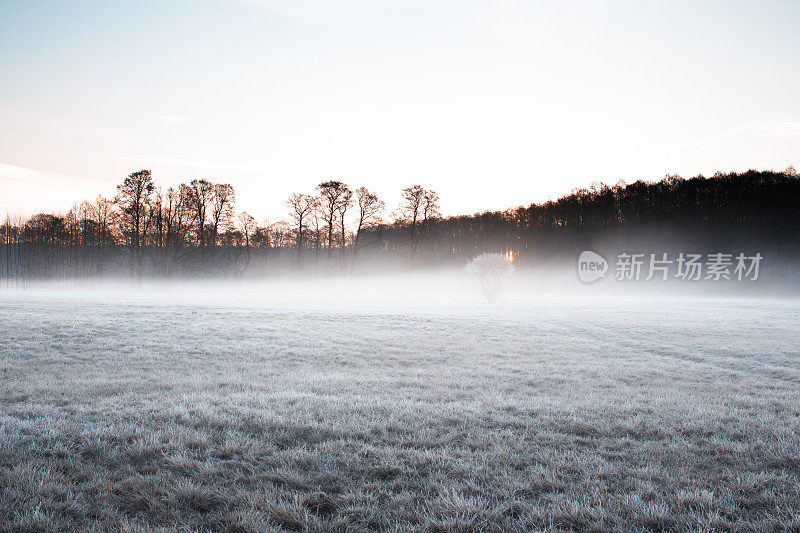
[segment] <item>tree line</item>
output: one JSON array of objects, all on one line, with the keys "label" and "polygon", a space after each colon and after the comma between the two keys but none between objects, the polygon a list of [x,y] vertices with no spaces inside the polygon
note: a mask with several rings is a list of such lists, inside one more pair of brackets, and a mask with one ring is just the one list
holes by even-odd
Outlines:
[{"label": "tree line", "polygon": [[[364,186],[353,190],[341,181],[330,180],[320,183],[312,193],[292,193],[287,200],[288,218],[274,223],[265,220],[260,224],[249,212],[236,212],[236,192],[231,184],[198,179],[163,190],[155,185],[151,170],[144,169],[129,174],[118,187],[115,198],[99,197],[73,206],[66,214],[40,213],[26,219],[6,217],[0,229],[2,251],[0,275],[8,281],[34,279],[64,279],[126,273],[132,277],[186,275],[243,275],[268,274],[270,270],[306,270],[332,272],[350,272],[362,254],[383,244],[376,236],[375,228],[386,225],[384,201]],[[393,223],[406,229],[409,239],[407,261],[412,264],[429,223],[440,214],[437,193],[418,184],[402,189],[400,204],[392,215]]]},{"label": "tree line", "polygon": [[706,246],[754,242],[787,253],[796,253],[800,215],[800,178],[792,167],[783,172],[751,171],[685,179],[672,175],[655,182],[600,184],[573,190],[556,200],[516,208],[459,216],[441,217],[437,192],[415,184],[402,190],[400,204],[389,214],[384,201],[366,187],[352,188],[339,180],[322,181],[313,191],[292,193],[286,201],[288,216],[279,222],[259,221],[246,212],[236,212],[236,195],[232,184],[196,179],[165,191],[157,187],[149,170],[140,170],[125,177],[114,198],[99,197],[73,206],[65,215],[41,213],[25,219],[7,217],[0,227],[0,275],[8,282],[35,279],[65,279],[111,275],[167,277],[193,275],[255,277],[284,272],[350,273],[373,269],[422,267],[443,262],[457,264],[481,252],[500,252],[510,259],[523,264],[574,252],[581,247],[607,244],[612,237],[627,243],[669,233],[669,242]]}]

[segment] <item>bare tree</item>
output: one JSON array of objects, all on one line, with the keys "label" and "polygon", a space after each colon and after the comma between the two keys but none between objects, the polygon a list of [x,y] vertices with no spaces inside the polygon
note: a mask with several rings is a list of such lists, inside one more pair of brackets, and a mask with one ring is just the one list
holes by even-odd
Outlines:
[{"label": "bare tree", "polygon": [[211,205],[212,210],[211,215],[212,233],[212,246],[216,245],[220,226],[225,230],[232,229],[234,215],[235,193],[234,188],[229,184],[214,184]]},{"label": "bare tree", "polygon": [[257,226],[255,218],[246,212],[241,212],[238,217],[239,225],[241,229],[243,236],[246,249],[249,251],[250,245],[250,238],[254,233]]},{"label": "bare tree", "polygon": [[371,228],[380,222],[380,214],[385,208],[385,203],[379,199],[377,195],[371,192],[365,187],[361,187],[356,190],[356,194],[358,207],[358,221],[355,235],[353,243],[353,248],[351,264],[351,270],[358,253],[361,242],[363,232]]},{"label": "bare tree", "polygon": [[438,195],[432,190],[425,189],[420,185],[415,185],[402,190],[402,198],[399,210],[401,220],[408,226],[410,234],[410,246],[409,261],[413,261],[419,250],[422,230],[428,226],[428,221],[439,214]]},{"label": "bare tree", "polygon": [[84,247],[94,245],[97,241],[97,227],[94,210],[95,208],[94,204],[88,201],[84,201],[75,208],[76,220],[79,226],[79,244]]},{"label": "bare tree", "polygon": [[501,254],[493,253],[486,253],[477,256],[468,262],[465,267],[466,271],[476,276],[480,282],[482,290],[487,302],[492,303],[496,301],[499,295],[502,285],[504,279],[513,272],[513,265],[504,258]]},{"label": "bare tree", "polygon": [[111,228],[113,217],[113,202],[99,194],[95,200],[94,209],[98,230],[98,244],[100,248],[109,243],[112,239]]},{"label": "bare tree", "polygon": [[282,248],[289,245],[289,241],[291,234],[291,229],[288,223],[284,221],[278,221],[268,226],[268,232],[274,248]]},{"label": "bare tree", "polygon": [[112,230],[114,222],[114,206],[112,201],[99,194],[95,199],[92,211],[95,217],[95,222],[97,234],[97,239],[96,243],[97,249],[95,270],[97,274],[101,274],[105,272],[107,257],[106,246],[114,243],[114,235]]},{"label": "bare tree", "polygon": [[311,214],[313,220],[314,232],[314,259],[315,265],[318,265],[319,259],[319,253],[321,245],[321,240],[322,234],[320,225],[322,217],[321,203],[319,197],[314,197],[314,207]]},{"label": "bare tree", "polygon": [[158,187],[153,197],[150,212],[150,216],[153,220],[152,227],[151,244],[153,244],[155,248],[159,249],[164,246],[165,232],[165,220],[163,208],[163,199],[161,189],[162,188]]},{"label": "bare tree", "polygon": [[116,200],[119,207],[121,216],[120,220],[124,234],[127,238],[129,245],[133,247],[139,247],[143,239],[148,206],[154,191],[154,186],[150,170],[141,170],[128,175],[122,184],[117,187],[118,193]]},{"label": "bare tree", "polygon": [[12,245],[16,233],[16,228],[12,226],[11,216],[7,212],[5,219],[4,225],[0,227],[0,233],[5,250],[5,278],[7,287],[11,287],[12,267]]},{"label": "bare tree", "polygon": [[163,276],[169,276],[177,264],[185,258],[187,252],[186,247],[189,240],[189,234],[194,229],[195,213],[195,207],[192,201],[191,187],[183,183],[178,189],[170,188],[159,202],[159,213],[156,217],[156,241],[157,249],[153,251],[156,269]]},{"label": "bare tree", "polygon": [[66,216],[67,227],[71,235],[71,243],[73,247],[71,258],[71,271],[73,275],[88,276],[94,261],[94,256],[96,252],[95,245],[97,241],[97,226],[94,213],[94,203],[84,201],[74,206]]},{"label": "bare tree", "polygon": [[341,255],[342,269],[344,269],[345,255],[344,255],[346,244],[346,234],[345,219],[347,210],[353,205],[353,194],[350,189],[346,189],[339,200],[337,210],[340,226],[340,243]]},{"label": "bare tree", "polygon": [[120,210],[120,220],[123,235],[127,237],[128,244],[132,250],[130,266],[130,273],[132,278],[137,267],[141,270],[141,252],[140,247],[143,243],[144,237],[147,233],[148,211],[154,188],[151,171],[143,169],[128,175],[121,185],[117,187],[118,192],[116,200]]},{"label": "bare tree", "polygon": [[439,195],[434,191],[429,189],[425,191],[422,206],[422,224],[423,228],[426,227],[430,220],[436,217],[440,216],[439,205]]},{"label": "bare tree", "polygon": [[296,228],[296,236],[297,256],[298,264],[300,263],[301,257],[304,233],[308,218],[313,211],[315,203],[313,197],[303,194],[293,193],[289,198],[287,203],[290,208],[290,213]]},{"label": "bare tree", "polygon": [[330,262],[333,247],[334,229],[334,223],[337,213],[340,209],[340,205],[344,197],[349,190],[346,184],[339,181],[327,181],[316,186],[319,193],[322,210],[325,218],[327,233],[328,261]]},{"label": "bare tree", "polygon": [[253,231],[251,232],[250,239],[252,246],[267,249],[273,247],[273,243],[271,239],[270,231],[271,223],[268,217],[264,219],[262,224],[255,223]]},{"label": "bare tree", "polygon": [[197,237],[199,246],[204,247],[206,243],[206,236],[205,232],[207,219],[207,210],[214,196],[214,188],[213,184],[203,178],[199,180],[192,180],[187,187],[187,202],[191,205],[194,212],[194,219],[197,226]]},{"label": "bare tree", "polygon": [[425,190],[421,185],[414,185],[414,186],[403,189],[401,193],[401,202],[399,208],[399,214],[402,221],[409,225],[413,233],[416,228],[421,217],[422,204],[424,200]]}]

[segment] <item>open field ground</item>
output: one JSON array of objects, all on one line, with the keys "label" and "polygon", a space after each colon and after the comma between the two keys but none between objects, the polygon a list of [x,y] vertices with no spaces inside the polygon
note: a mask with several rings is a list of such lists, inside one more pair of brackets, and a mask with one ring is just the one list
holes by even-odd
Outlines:
[{"label": "open field ground", "polygon": [[497,306],[474,301],[319,305],[304,301],[206,299],[199,295],[183,298],[78,296],[69,292],[7,291],[0,294],[0,530],[151,529],[255,531],[306,530],[474,531],[528,530],[800,530],[800,304],[785,300],[621,300],[616,302],[513,298]]}]

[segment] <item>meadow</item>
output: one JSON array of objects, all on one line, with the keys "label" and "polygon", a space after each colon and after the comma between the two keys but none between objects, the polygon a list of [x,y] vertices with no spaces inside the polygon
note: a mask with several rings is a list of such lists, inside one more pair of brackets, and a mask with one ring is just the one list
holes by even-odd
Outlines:
[{"label": "meadow", "polygon": [[346,298],[346,288],[321,300],[318,295],[295,298],[253,286],[244,298],[208,297],[203,291],[15,290],[0,292],[0,531],[122,530],[127,531],[522,531],[799,530],[800,524],[800,306],[795,300],[722,298],[598,298],[509,296],[492,306],[475,297],[392,300],[397,293],[371,293],[370,299]]}]

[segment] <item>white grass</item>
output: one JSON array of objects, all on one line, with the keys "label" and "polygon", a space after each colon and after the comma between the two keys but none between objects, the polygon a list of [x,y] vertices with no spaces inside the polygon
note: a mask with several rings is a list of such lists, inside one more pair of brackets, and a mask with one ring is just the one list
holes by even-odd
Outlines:
[{"label": "white grass", "polygon": [[208,297],[204,291],[108,297],[102,294],[25,291],[0,294],[0,530],[114,529],[313,530],[527,530],[798,529],[800,524],[800,308],[794,301],[702,300],[544,301],[510,298],[502,305],[481,305],[478,295],[437,303],[431,297],[400,305],[373,292],[368,307],[343,297],[345,290],[289,300],[284,293],[250,291],[235,299]]}]

